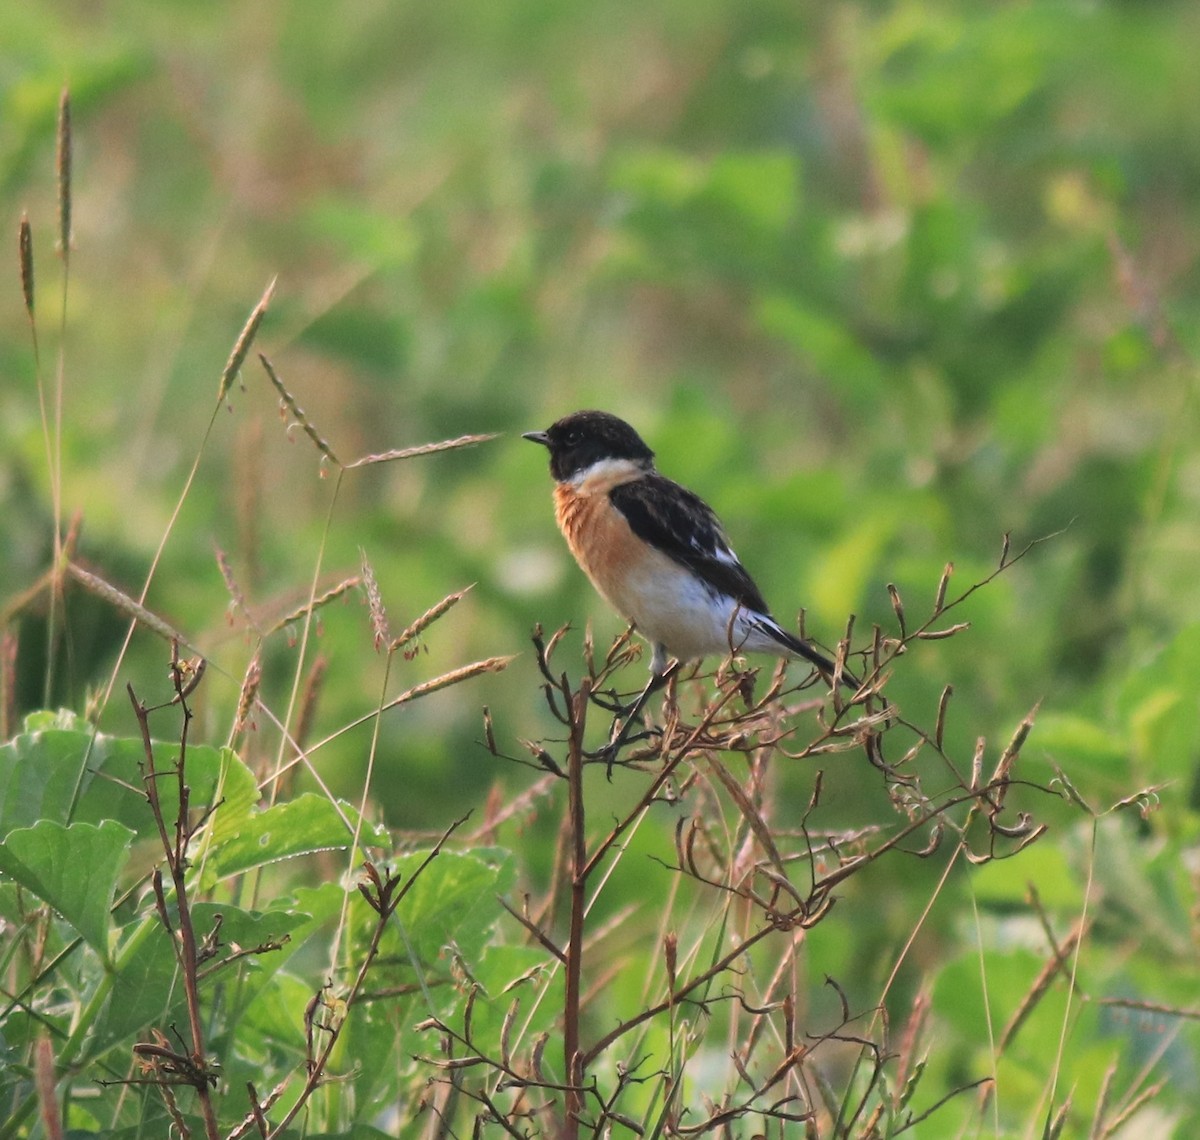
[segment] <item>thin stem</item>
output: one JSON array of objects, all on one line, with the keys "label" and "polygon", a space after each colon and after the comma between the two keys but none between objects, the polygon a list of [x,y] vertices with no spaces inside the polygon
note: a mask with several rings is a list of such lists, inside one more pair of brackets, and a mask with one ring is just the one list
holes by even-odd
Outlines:
[{"label": "thin stem", "polygon": [[584,737],[591,683],[590,678],[584,677],[571,702],[571,726],[568,758],[569,822],[572,843],[570,932],[566,951],[564,1029],[564,1068],[567,1086],[565,1119],[562,1132],[563,1140],[574,1140],[578,1137],[583,1101],[583,1060],[579,1043],[583,932],[586,909],[586,891],[589,868],[586,841],[583,789]]},{"label": "thin stem", "polygon": [[199,963],[186,879],[187,851],[190,835],[188,823],[189,795],[185,771],[187,741],[191,715],[181,691],[179,695],[184,718],[180,738],[180,754],[176,769],[178,793],[178,814],[173,842],[167,831],[157,787],[158,774],[156,770],[146,707],[135,696],[131,685],[127,687],[142,736],[147,765],[144,781],[151,810],[155,820],[173,884],[178,917],[176,952],[183,980],[191,1038],[192,1060],[199,1077],[191,1084],[197,1094],[207,1140],[219,1140],[219,1131],[208,1080],[199,992]]}]

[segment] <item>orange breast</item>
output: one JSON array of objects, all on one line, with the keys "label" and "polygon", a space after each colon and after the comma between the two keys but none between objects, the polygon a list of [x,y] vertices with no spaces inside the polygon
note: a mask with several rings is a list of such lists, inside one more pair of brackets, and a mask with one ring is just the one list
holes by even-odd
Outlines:
[{"label": "orange breast", "polygon": [[[733,599],[719,595],[679,563],[637,538],[626,520],[613,505],[607,492],[617,481],[607,478],[578,486],[566,483],[555,486],[556,519],[574,556],[603,598],[657,648],[686,660],[728,650],[731,642],[730,622],[736,622],[738,609]],[[744,622],[733,627],[732,640],[753,650],[751,627]]]},{"label": "orange breast", "polygon": [[634,599],[629,596],[628,584],[639,577],[645,560],[645,546],[633,534],[627,522],[612,505],[606,490],[590,493],[582,492],[567,484],[558,484],[555,489],[556,519],[573,555],[601,595],[628,621],[637,622]]}]

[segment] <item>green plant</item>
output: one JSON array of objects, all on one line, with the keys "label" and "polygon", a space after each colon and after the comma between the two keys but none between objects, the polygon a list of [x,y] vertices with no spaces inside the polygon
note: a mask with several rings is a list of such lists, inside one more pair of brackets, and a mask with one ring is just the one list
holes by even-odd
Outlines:
[{"label": "green plant", "polygon": [[[50,368],[33,289],[35,225],[19,228],[20,273],[30,325],[39,422],[46,505],[28,516],[6,482],[6,553],[35,548],[0,609],[3,761],[3,1135],[192,1135],[537,1133],[810,1131],[820,1136],[1191,1134],[1196,1116],[1194,698],[1197,640],[1178,569],[1164,586],[1159,551],[1188,530],[1186,415],[1146,449],[1135,446],[1139,417],[1186,409],[1192,366],[1124,238],[1107,233],[1123,294],[1106,296],[1102,186],[1068,170],[1044,176],[1057,215],[1030,229],[964,195],[994,153],[1023,154],[1002,83],[948,108],[940,69],[1015,56],[1038,98],[1053,99],[1063,73],[1035,66],[1076,17],[1060,12],[957,16],[949,30],[916,18],[862,44],[889,56],[893,87],[860,76],[878,158],[918,137],[927,150],[886,167],[889,212],[852,217],[815,168],[779,143],[700,154],[686,132],[649,146],[612,131],[613,149],[589,172],[533,156],[531,215],[575,214],[587,193],[619,205],[593,224],[550,225],[526,248],[519,218],[506,219],[514,263],[477,279],[463,267],[492,216],[457,229],[426,204],[399,238],[368,208],[327,205],[305,216],[344,252],[420,268],[430,292],[385,296],[412,321],[415,406],[454,439],[345,460],[356,434],[343,376],[319,417],[298,408],[325,397],[329,369],[282,381],[313,350],[390,380],[406,340],[366,295],[305,325],[289,288],[263,295],[222,372],[199,446],[182,448],[181,493],[163,508],[149,485],[118,506],[148,512],[151,557],[132,559],[110,528],[93,544],[72,506],[86,485],[106,486],[100,431],[89,435],[66,352],[72,221],[69,104],[62,104],[57,232],[64,273],[58,361]],[[689,676],[615,754],[610,718],[633,649],[559,632],[501,676],[507,656],[461,655],[462,631],[512,650],[532,611],[499,588],[493,558],[507,528],[528,530],[526,493],[493,446],[462,453],[461,423],[515,400],[543,309],[564,293],[586,298],[599,326],[605,393],[623,390],[615,345],[652,326],[673,364],[661,447],[728,495],[774,567],[801,568],[820,625],[860,604],[867,581],[895,580],[892,597],[869,600],[854,649],[874,680],[854,704],[840,705],[733,664]],[[222,461],[218,412],[266,391],[320,455],[315,527],[287,473],[255,474],[253,431]],[[1008,522],[1043,534],[1077,513],[1082,520],[1000,582],[980,552]],[[408,516],[360,514],[356,493],[428,464],[437,489]],[[750,17],[721,31],[748,67],[787,48]],[[529,769],[488,757],[459,726],[479,722],[468,679],[487,685],[484,737],[498,755],[530,736]],[[780,476],[780,456],[849,450],[860,481],[835,470]],[[747,80],[696,66],[689,106],[722,106]],[[263,327],[284,344],[246,395],[232,387]],[[274,547],[254,538],[270,478],[287,488]],[[1053,694],[1001,749],[975,743],[1043,693]],[[972,636],[918,637],[907,615],[931,592],[934,635],[972,622]],[[1061,422],[1119,423],[1114,438],[1054,439]],[[212,521],[237,510],[238,544],[210,558]],[[359,615],[334,602],[365,596],[376,654],[367,653]],[[751,430],[735,392],[779,410]],[[476,206],[471,165],[446,200]],[[989,584],[944,615],[959,579]],[[910,201],[898,186],[916,168],[932,181]],[[393,386],[362,402],[371,418],[398,398]],[[416,829],[383,828],[419,798]],[[1102,358],[1103,383],[1062,363]],[[567,586],[537,606],[582,608]],[[979,112],[964,165],[964,106]],[[162,471],[178,481],[164,431]],[[20,473],[27,442],[5,458]],[[938,576],[947,549],[961,569]]]}]

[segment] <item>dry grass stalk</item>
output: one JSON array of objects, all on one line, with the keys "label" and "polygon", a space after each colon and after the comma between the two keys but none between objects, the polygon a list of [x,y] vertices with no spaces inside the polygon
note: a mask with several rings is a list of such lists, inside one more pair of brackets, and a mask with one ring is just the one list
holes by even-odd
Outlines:
[{"label": "dry grass stalk", "polygon": [[486,673],[492,673],[503,671],[516,655],[490,657],[450,671],[428,681],[420,683],[388,701],[380,711],[386,711],[399,705]]},{"label": "dry grass stalk", "polygon": [[59,248],[64,264],[68,264],[72,237],[72,197],[71,193],[72,165],[71,111],[69,89],[64,88],[60,94],[57,140],[57,163],[59,226]]},{"label": "dry grass stalk", "polygon": [[970,623],[964,621],[939,630],[924,629],[916,632],[915,637],[921,640],[944,640],[963,632],[970,628]]},{"label": "dry grass stalk", "polygon": [[38,1038],[34,1051],[35,1080],[43,1129],[48,1140],[63,1140],[64,1135],[62,1119],[56,1092],[55,1063],[52,1043],[49,1037],[44,1034]]},{"label": "dry grass stalk", "polygon": [[284,415],[290,415],[293,421],[298,424],[319,450],[327,459],[340,467],[342,465],[330,446],[320,434],[291,394],[282,383],[269,360],[264,354],[260,353],[259,358],[270,380],[280,396],[283,406]]},{"label": "dry grass stalk", "polygon": [[901,639],[905,638],[907,631],[904,609],[902,601],[898,590],[894,584],[890,582],[887,585],[887,589],[891,602],[894,613],[896,617]]},{"label": "dry grass stalk", "polygon": [[1012,770],[1031,731],[1040,705],[1040,700],[1021,722],[999,759],[991,779],[991,783],[1003,785],[1009,780]]},{"label": "dry grass stalk", "polygon": [[304,749],[311,732],[323,683],[328,667],[328,658],[323,655],[318,655],[313,662],[306,679],[299,706],[299,713],[293,738],[298,748]]},{"label": "dry grass stalk", "polygon": [[[171,1083],[190,1086],[194,1091],[207,1140],[218,1140],[217,1114],[211,1093],[218,1083],[206,1050],[206,1022],[200,1002],[200,968],[205,947],[193,921],[192,908],[195,901],[189,892],[188,869],[190,865],[188,850],[203,817],[194,823],[189,808],[190,791],[184,773],[192,713],[187,707],[188,677],[178,657],[178,645],[172,645],[172,665],[177,701],[183,712],[173,779],[159,780],[166,772],[156,767],[147,707],[138,700],[131,684],[125,686],[139,725],[145,758],[142,768],[142,784],[156,825],[173,893],[173,913],[168,913],[162,867],[156,867],[151,877],[161,924],[173,938],[186,1006],[189,1040],[177,1031],[180,1049],[177,1053],[162,1032],[151,1030],[155,1040],[134,1045],[134,1056],[153,1063],[156,1072],[170,1075],[160,1086],[166,1091]],[[175,793],[173,805],[163,799],[172,789]],[[174,825],[167,822],[174,815]]]},{"label": "dry grass stalk", "polygon": [[248,665],[241,685],[231,739],[236,740],[244,732],[252,711],[255,706],[262,677],[262,665],[261,646],[255,652]]},{"label": "dry grass stalk", "polygon": [[472,585],[448,595],[429,609],[412,623],[388,645],[388,653],[396,651],[418,636],[430,625],[442,616],[459,601],[474,587]]},{"label": "dry grass stalk", "polygon": [[274,291],[277,279],[273,278],[247,320],[237,339],[221,375],[218,397],[219,402],[224,400],[233,381],[238,375],[267,310]]},{"label": "dry grass stalk", "polygon": [[[1056,976],[1067,968],[1070,958],[1083,937],[1089,924],[1081,920],[1061,944],[1052,947],[1052,953],[1015,1010],[1001,1033],[997,1046],[997,1055],[1003,1055],[1036,1007],[1047,994]],[[1068,985],[1071,979],[1067,971]]]},{"label": "dry grass stalk", "polygon": [[16,667],[18,643],[17,635],[11,629],[4,629],[0,636],[0,739],[7,740],[14,736],[16,725]]},{"label": "dry grass stalk", "polygon": [[920,1075],[923,1064],[916,1052],[932,1008],[932,999],[928,988],[921,988],[913,1000],[909,1016],[904,1027],[897,1052],[897,1066],[894,1080],[895,1088],[895,1108],[902,1108],[906,1101],[905,1094],[911,1092],[911,1081]]},{"label": "dry grass stalk", "polygon": [[73,562],[67,562],[68,574],[91,593],[110,603],[117,609],[160,636],[169,643],[177,643],[192,653],[199,652],[187,638],[163,619],[149,610],[143,605],[108,582]]},{"label": "dry grass stalk", "polygon": [[372,464],[427,455],[471,446],[498,438],[497,433],[463,435],[452,439],[379,453],[366,455],[346,465],[347,470]]},{"label": "dry grass stalk", "polygon": [[1120,1130],[1138,1111],[1158,1097],[1168,1082],[1164,1079],[1148,1086],[1135,1096],[1129,1099],[1128,1103],[1121,1107],[1113,1119],[1104,1123],[1102,1128],[1095,1133],[1101,1140],[1105,1140],[1118,1134]]},{"label": "dry grass stalk", "polygon": [[35,317],[35,287],[31,229],[27,215],[23,214],[19,225],[18,242],[20,277],[24,302],[31,324]]},{"label": "dry grass stalk", "polygon": [[361,576],[367,599],[373,635],[373,642],[376,653],[380,652],[390,641],[390,632],[386,612],[375,575],[364,551],[360,550],[361,562]]},{"label": "dry grass stalk", "polygon": [[353,576],[338,583],[319,596],[290,611],[266,629],[264,636],[276,632],[303,619],[333,601],[359,586],[363,580],[358,576]]},{"label": "dry grass stalk", "polygon": [[234,508],[237,526],[238,546],[245,577],[252,590],[259,582],[261,558],[260,516],[263,486],[263,428],[261,419],[256,417],[246,423],[239,432],[233,458],[236,484]]},{"label": "dry grass stalk", "polygon": [[950,697],[953,695],[953,685],[947,684],[943,689],[938,702],[934,738],[936,747],[940,750],[944,747],[944,734],[947,710]]},{"label": "dry grass stalk", "polygon": [[935,597],[933,612],[934,616],[939,615],[945,608],[945,601],[948,585],[954,569],[953,562],[948,562],[939,581]]},{"label": "dry grass stalk", "polygon": [[232,613],[239,613],[247,623],[253,627],[254,623],[250,615],[249,608],[246,597],[235,579],[228,557],[222,548],[214,543],[215,554],[220,572],[231,599],[231,607],[230,620],[232,624]]}]

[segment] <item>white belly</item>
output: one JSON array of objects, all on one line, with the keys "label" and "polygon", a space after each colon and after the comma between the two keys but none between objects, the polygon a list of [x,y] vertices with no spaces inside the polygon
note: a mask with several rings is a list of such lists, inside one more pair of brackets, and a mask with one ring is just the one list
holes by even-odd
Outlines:
[{"label": "white belly", "polygon": [[707,588],[692,575],[664,557],[659,565],[629,576],[627,587],[608,600],[652,643],[664,645],[670,655],[686,661],[714,654],[723,656],[736,651],[787,653],[783,648],[752,625],[754,615]]}]

